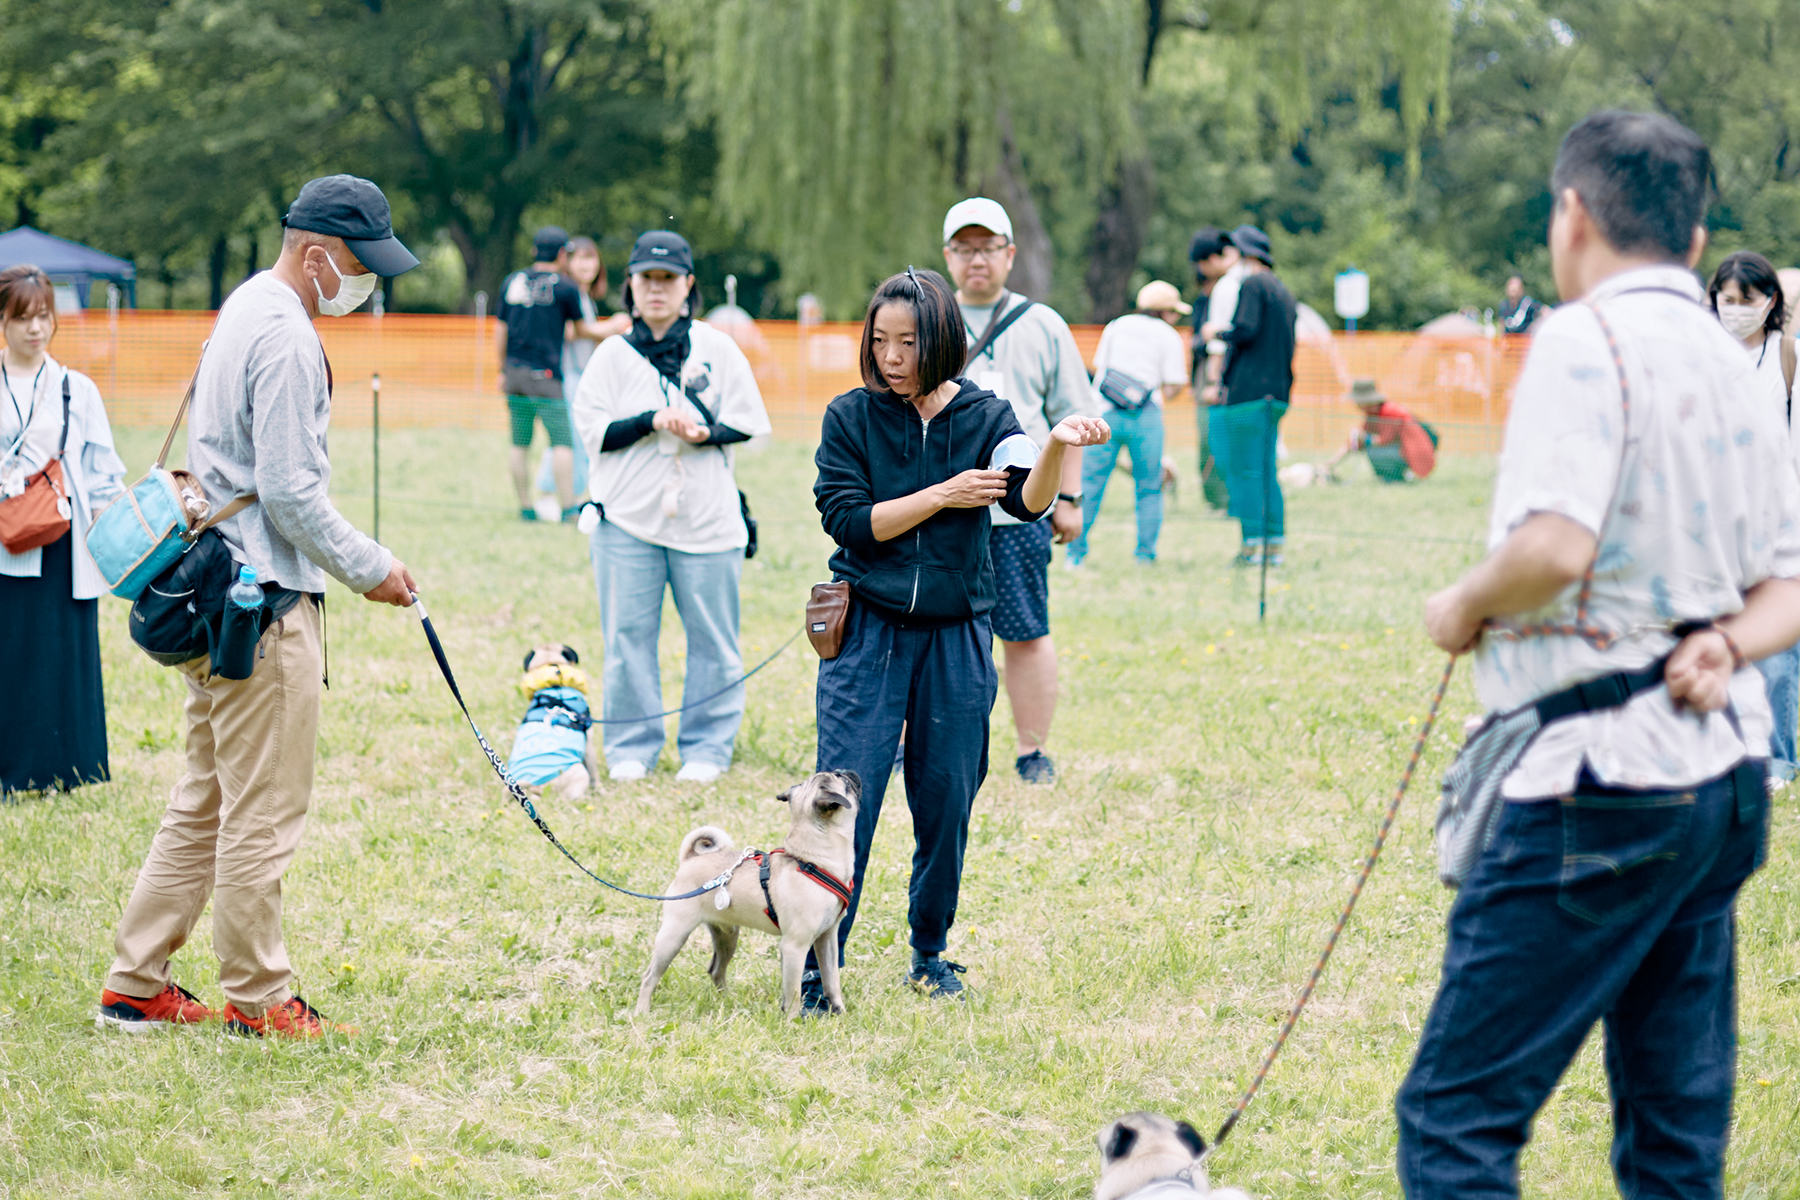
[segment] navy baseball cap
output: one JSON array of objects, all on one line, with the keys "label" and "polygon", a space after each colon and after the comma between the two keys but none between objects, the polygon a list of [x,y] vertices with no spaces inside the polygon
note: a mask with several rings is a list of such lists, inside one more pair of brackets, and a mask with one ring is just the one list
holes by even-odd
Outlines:
[{"label": "navy baseball cap", "polygon": [[361,262],[378,276],[394,277],[420,265],[416,257],[393,235],[390,207],[379,187],[367,180],[346,174],[317,178],[306,183],[282,220],[283,226],[341,238]]},{"label": "navy baseball cap", "polygon": [[541,228],[536,232],[533,239],[534,253],[537,257],[537,261],[551,261],[566,248],[570,240],[570,235],[563,228],[552,225]]},{"label": "navy baseball cap", "polygon": [[627,273],[634,274],[653,269],[669,271],[678,275],[691,275],[693,271],[693,257],[690,245],[681,235],[670,231],[652,231],[641,234],[635,243],[627,265]]}]

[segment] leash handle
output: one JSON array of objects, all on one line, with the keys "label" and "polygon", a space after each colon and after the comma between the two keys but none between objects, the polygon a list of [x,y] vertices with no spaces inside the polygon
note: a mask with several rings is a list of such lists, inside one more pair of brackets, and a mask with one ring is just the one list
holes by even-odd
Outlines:
[{"label": "leash handle", "polygon": [[1453,673],[1457,656],[1453,654],[1448,658],[1432,700],[1428,714],[1415,742],[1410,759],[1391,799],[1355,885],[1300,995],[1293,1005],[1274,1042],[1266,1052],[1253,1079],[1221,1126],[1211,1144],[1201,1156],[1202,1162],[1224,1141],[1251,1103],[1313,994],[1331,956],[1377,863],[1400,806],[1413,778],[1434,725]]}]

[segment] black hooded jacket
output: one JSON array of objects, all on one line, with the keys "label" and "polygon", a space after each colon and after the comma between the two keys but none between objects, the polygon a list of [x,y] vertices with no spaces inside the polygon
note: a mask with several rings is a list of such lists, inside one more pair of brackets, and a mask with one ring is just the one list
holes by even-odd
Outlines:
[{"label": "black hooded jacket", "polygon": [[[1001,441],[1023,433],[1008,402],[964,379],[958,393],[939,414],[924,424],[913,404],[892,394],[859,388],[833,399],[825,414],[816,462],[815,496],[824,529],[840,547],[829,561],[835,579],[850,581],[854,595],[885,621],[904,628],[939,628],[967,621],[991,611],[995,603],[995,579],[989,548],[990,519],[986,508],[943,509],[900,536],[885,542],[875,539],[871,526],[873,505],[912,494],[971,469],[986,469]],[[1042,516],[1027,509],[1021,496],[1029,468],[1013,467],[1000,507],[1023,522]]]}]

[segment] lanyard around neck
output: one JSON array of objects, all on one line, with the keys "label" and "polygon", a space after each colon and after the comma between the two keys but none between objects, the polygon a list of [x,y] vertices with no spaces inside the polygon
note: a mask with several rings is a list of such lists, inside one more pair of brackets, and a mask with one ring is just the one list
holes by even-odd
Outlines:
[{"label": "lanyard around neck", "polygon": [[17,452],[23,444],[29,431],[31,422],[34,417],[39,384],[44,371],[47,366],[48,359],[41,363],[33,379],[30,391],[31,400],[29,409],[22,414],[16,395],[10,381],[10,376],[6,371],[4,358],[0,356],[0,382],[3,382],[9,399],[20,422],[19,434],[14,444],[8,451],[9,455]]}]

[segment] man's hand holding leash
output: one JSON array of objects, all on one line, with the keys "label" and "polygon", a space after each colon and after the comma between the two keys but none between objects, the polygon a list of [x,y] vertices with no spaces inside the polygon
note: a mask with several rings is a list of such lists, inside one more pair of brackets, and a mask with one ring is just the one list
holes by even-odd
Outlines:
[{"label": "man's hand holding leash", "polygon": [[387,577],[363,595],[364,600],[392,605],[396,607],[408,607],[413,603],[419,588],[404,563],[396,558],[392,561]]}]

